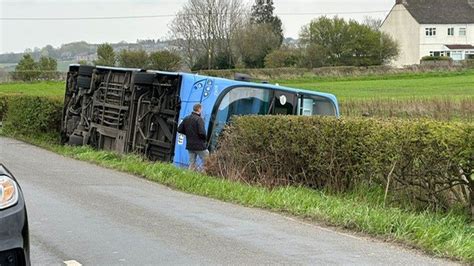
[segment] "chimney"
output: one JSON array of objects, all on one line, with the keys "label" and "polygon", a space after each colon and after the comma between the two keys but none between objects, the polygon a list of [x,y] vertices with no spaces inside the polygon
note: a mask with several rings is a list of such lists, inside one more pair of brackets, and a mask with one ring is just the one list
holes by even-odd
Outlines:
[{"label": "chimney", "polygon": [[[402,4],[403,5],[407,5],[407,0],[396,0],[396,5]],[[474,1],[474,0],[467,0],[470,1]]]}]

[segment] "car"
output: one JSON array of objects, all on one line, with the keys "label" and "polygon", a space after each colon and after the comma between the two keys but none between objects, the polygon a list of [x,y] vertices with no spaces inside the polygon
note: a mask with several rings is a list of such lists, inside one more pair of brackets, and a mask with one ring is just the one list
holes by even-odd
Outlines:
[{"label": "car", "polygon": [[29,248],[29,234],[27,212],[24,197],[20,186],[11,172],[2,164],[0,164],[0,266],[15,265],[30,265]]}]

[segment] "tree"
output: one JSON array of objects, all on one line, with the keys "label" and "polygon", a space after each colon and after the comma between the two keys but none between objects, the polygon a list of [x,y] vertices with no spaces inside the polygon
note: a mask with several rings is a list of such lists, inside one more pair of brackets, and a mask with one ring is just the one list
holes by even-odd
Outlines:
[{"label": "tree", "polygon": [[39,76],[43,79],[53,79],[57,77],[57,62],[54,58],[50,57],[43,56],[39,58],[38,67],[41,74]]},{"label": "tree", "polygon": [[97,54],[98,58],[94,63],[95,65],[110,66],[115,66],[116,60],[116,56],[113,48],[110,44],[106,43],[99,45],[97,49]]},{"label": "tree", "polygon": [[[170,26],[170,30],[172,37],[183,54],[185,59],[185,63],[191,68],[202,65],[203,59],[207,69],[217,68],[217,59],[226,61],[226,65],[233,65],[235,58],[235,50],[233,45],[236,37],[236,32],[244,26],[247,10],[240,0],[189,0],[178,13]],[[218,64],[222,65],[222,61]]]},{"label": "tree", "polygon": [[15,69],[14,75],[15,79],[21,80],[24,81],[33,81],[38,79],[40,75],[38,65],[34,60],[31,54],[24,54],[22,59],[20,60]]},{"label": "tree", "polygon": [[148,60],[149,58],[147,53],[143,50],[135,50],[137,51],[129,50],[122,50],[118,55],[118,62],[119,66],[124,67],[135,68],[139,68],[146,69],[148,65]]},{"label": "tree", "polygon": [[286,47],[281,47],[281,48],[273,51],[268,54],[265,58],[265,67],[268,68],[293,67],[294,67],[299,63],[300,59],[300,55],[299,55],[297,50]]},{"label": "tree", "polygon": [[[242,60],[246,67],[251,68],[260,68],[264,67],[264,60],[268,53],[280,46],[280,36],[274,33],[271,25],[267,24],[248,24],[246,28],[240,32],[238,36],[238,40],[236,44],[239,50]],[[263,39],[262,36],[266,36]]]},{"label": "tree", "polygon": [[273,0],[256,0],[255,4],[252,7],[251,15],[250,19],[252,24],[267,24],[271,25],[272,30],[274,34],[280,36],[280,40],[279,45],[283,43],[284,36],[283,34],[282,23],[279,17],[273,14],[274,8],[275,10]]},{"label": "tree", "polygon": [[382,19],[378,18],[374,18],[369,16],[365,16],[364,19],[363,24],[366,25],[372,29],[378,31],[382,25],[383,22]]},{"label": "tree", "polygon": [[155,52],[150,54],[149,57],[149,66],[151,69],[167,71],[176,71],[180,69],[181,65],[181,58],[177,53],[169,51],[158,51],[160,52]]},{"label": "tree", "polygon": [[300,49],[301,55],[302,53],[300,64],[301,67],[312,68],[322,67],[327,65],[328,58],[328,54],[327,50],[323,46],[316,44],[308,44],[304,49]]},{"label": "tree", "polygon": [[324,61],[325,65],[339,66],[340,65],[355,65],[359,66],[378,65],[385,63],[396,57],[399,51],[397,43],[387,35],[366,25],[364,25],[352,20],[348,22],[341,18],[336,17],[332,19],[325,17],[320,17],[303,28],[300,34],[300,42],[304,49],[313,49],[318,46],[324,54],[318,54],[318,58]]}]

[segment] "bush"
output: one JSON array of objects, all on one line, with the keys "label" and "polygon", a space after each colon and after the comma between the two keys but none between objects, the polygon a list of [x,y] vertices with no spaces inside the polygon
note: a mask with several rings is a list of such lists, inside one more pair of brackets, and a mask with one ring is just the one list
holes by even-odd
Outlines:
[{"label": "bush", "polygon": [[286,48],[280,48],[269,53],[265,58],[265,67],[268,68],[294,67],[297,65],[300,60],[300,57],[297,50],[296,49]]},{"label": "bush", "polygon": [[0,121],[3,121],[3,119],[7,110],[8,103],[9,97],[5,96],[0,96]]},{"label": "bush", "polygon": [[359,186],[379,186],[387,189],[388,199],[408,207],[416,207],[448,210],[460,206],[466,208],[473,203],[473,188],[474,124],[447,123],[424,120],[417,121],[358,119],[338,119],[315,117],[236,117],[232,125],[225,132],[220,142],[220,149],[213,155],[207,166],[207,171],[212,174],[239,180],[271,186],[288,185],[303,185],[311,188],[326,189],[336,192],[347,192]]},{"label": "bush", "polygon": [[146,69],[148,65],[149,57],[149,56],[146,51],[142,50],[121,50],[118,55],[117,62],[118,60],[118,64],[120,67],[135,68]]},{"label": "bush", "polygon": [[425,56],[423,57],[422,57],[421,61],[452,61],[452,58],[451,58],[447,56]]},{"label": "bush", "polygon": [[29,54],[24,54],[22,59],[19,62],[15,68],[15,73],[14,71],[13,76],[15,80],[28,81],[32,81],[36,80],[40,77],[41,73],[39,69],[38,63],[34,61],[34,58]]},{"label": "bush", "polygon": [[42,97],[22,96],[8,97],[3,108],[7,108],[4,118],[4,129],[5,133],[13,135],[19,135],[32,136],[45,133],[59,135],[61,120],[62,109],[63,105],[60,100]]},{"label": "bush", "polygon": [[157,51],[159,52],[154,52],[149,55],[149,68],[156,70],[169,71],[176,71],[180,69],[181,65],[181,58],[179,54],[175,52],[167,51]]}]

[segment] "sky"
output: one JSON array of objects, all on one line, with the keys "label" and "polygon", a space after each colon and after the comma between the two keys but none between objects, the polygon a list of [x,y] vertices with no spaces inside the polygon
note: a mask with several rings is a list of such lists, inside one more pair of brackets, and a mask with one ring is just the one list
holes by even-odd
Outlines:
[{"label": "sky", "polygon": [[[48,44],[58,47],[62,44],[77,41],[86,41],[90,43],[117,42],[123,41],[134,42],[138,39],[163,39],[169,36],[168,26],[176,13],[187,0],[80,0],[0,0],[0,53],[11,52],[23,52],[26,48],[43,47]],[[283,23],[285,36],[297,38],[302,26],[306,25],[313,19],[323,14],[330,16],[337,14],[341,17],[354,19],[362,21],[365,16],[370,16],[376,18],[384,18],[394,4],[395,0],[274,0],[275,12],[281,19]],[[132,16],[148,16],[151,15],[166,15],[162,17],[131,19],[91,20],[56,21],[21,21],[1,20],[6,18],[25,17],[56,18]],[[250,6],[255,0],[241,0]]]}]

